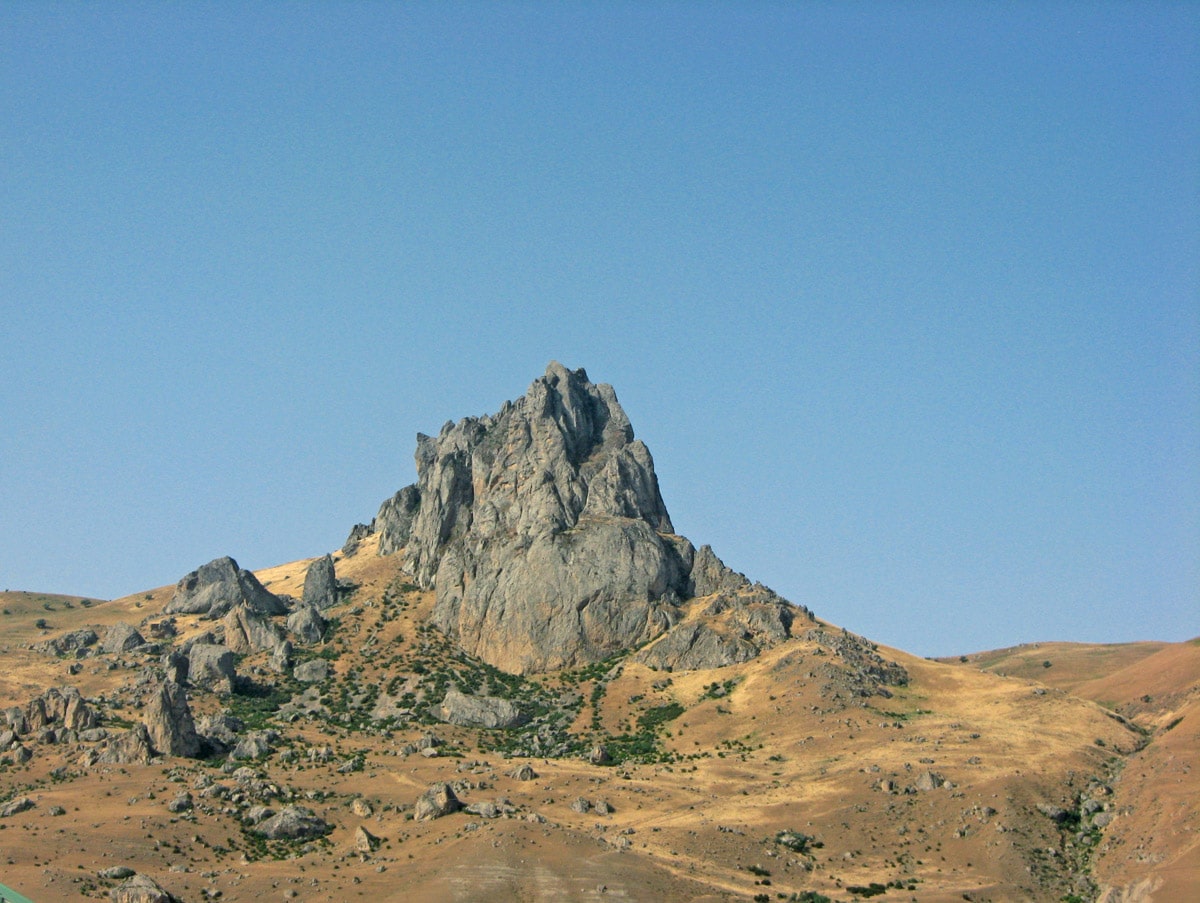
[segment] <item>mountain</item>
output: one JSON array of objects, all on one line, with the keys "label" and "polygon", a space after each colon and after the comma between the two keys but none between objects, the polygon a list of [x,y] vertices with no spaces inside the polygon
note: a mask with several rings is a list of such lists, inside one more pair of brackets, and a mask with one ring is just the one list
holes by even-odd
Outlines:
[{"label": "mountain", "polygon": [[781,598],[674,532],[647,447],[638,441],[611,388],[554,363],[522,396],[491,416],[465,418],[417,441],[417,482],[393,495],[333,553],[249,573],[228,556],[198,567],[175,584],[111,601],[7,592],[1,599],[0,878],[30,899],[199,899],[594,900],[1186,900],[1198,888],[1195,849],[1195,643],[1111,653],[1044,647],[929,661],[878,645]]}]

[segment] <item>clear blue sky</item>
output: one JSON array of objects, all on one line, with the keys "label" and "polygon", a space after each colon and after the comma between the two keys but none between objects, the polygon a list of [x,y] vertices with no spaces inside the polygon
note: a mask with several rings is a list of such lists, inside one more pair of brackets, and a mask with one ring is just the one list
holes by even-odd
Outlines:
[{"label": "clear blue sky", "polygon": [[0,18],[0,587],[113,597],[168,583],[220,554],[254,569],[332,550],[394,490],[414,479],[414,435],[517,397],[553,358],[613,385],[655,460],[675,527],[737,568],[848,629],[921,654],[947,654],[1038,640],[1186,639],[1200,633],[1200,11],[1196,3],[6,3]]}]

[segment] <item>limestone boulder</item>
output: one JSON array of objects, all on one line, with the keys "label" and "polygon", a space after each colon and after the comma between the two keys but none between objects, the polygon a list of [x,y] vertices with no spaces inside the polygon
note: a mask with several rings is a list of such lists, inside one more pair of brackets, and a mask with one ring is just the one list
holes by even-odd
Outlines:
[{"label": "limestone boulder", "polygon": [[306,572],[302,600],[308,606],[320,610],[334,606],[338,601],[339,594],[334,561],[331,555],[328,554],[311,562]]},{"label": "limestone boulder", "polygon": [[306,807],[288,805],[278,813],[255,826],[255,831],[270,840],[315,838],[323,836],[331,830],[329,824]]},{"label": "limestone boulder", "polygon": [[450,688],[447,692],[441,704],[435,708],[433,714],[440,720],[446,723],[462,726],[492,729],[504,729],[518,726],[527,720],[519,708],[509,700],[500,697],[467,695],[454,688]]},{"label": "limestone boulder", "polygon": [[164,613],[200,614],[207,618],[216,619],[223,617],[236,606],[242,605],[261,614],[270,615],[286,614],[286,604],[276,596],[266,590],[252,573],[240,568],[235,560],[229,557],[222,557],[206,564],[181,579],[171,600],[164,609]]},{"label": "limestone boulder", "polygon": [[431,820],[445,816],[458,811],[462,808],[462,804],[449,783],[440,782],[432,785],[419,797],[415,805],[414,815],[417,821]]},{"label": "limestone boulder", "polygon": [[124,622],[119,622],[109,627],[106,632],[104,638],[99,647],[102,652],[113,654],[118,654],[135,649],[145,644],[145,639],[135,628]]},{"label": "limestone boulder", "polygon": [[235,660],[233,652],[224,644],[199,643],[190,647],[187,652],[188,665],[187,672],[189,681],[195,686],[206,687],[215,687],[232,684],[236,677]]},{"label": "limestone boulder", "polygon": [[200,754],[202,746],[197,733],[185,690],[180,685],[170,681],[163,681],[151,695],[145,710],[144,723],[153,749],[159,754],[194,758]]},{"label": "limestone boulder", "polygon": [[269,651],[286,639],[285,631],[266,615],[243,604],[237,604],[223,618],[225,645],[233,652],[239,654],[247,654],[259,651]]},{"label": "limestone boulder", "polygon": [[299,603],[288,617],[286,623],[287,629],[298,642],[310,645],[320,642],[329,624],[321,614],[318,606],[306,600]]}]

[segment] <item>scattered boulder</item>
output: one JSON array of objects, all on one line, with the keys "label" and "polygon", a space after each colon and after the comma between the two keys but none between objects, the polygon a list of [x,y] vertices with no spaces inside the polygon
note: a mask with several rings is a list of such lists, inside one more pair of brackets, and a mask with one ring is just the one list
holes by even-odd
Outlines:
[{"label": "scattered boulder", "polygon": [[913,788],[918,791],[928,792],[937,789],[943,785],[944,779],[939,775],[931,771],[926,770],[917,777],[913,784]]},{"label": "scattered boulder", "polygon": [[296,680],[306,683],[318,683],[323,681],[328,677],[329,665],[325,659],[313,659],[296,665],[293,671],[293,675]]},{"label": "scattered boulder", "polygon": [[119,622],[108,628],[100,645],[100,650],[105,653],[118,654],[135,649],[145,644],[145,639],[134,627],[124,622]]},{"label": "scattered boulder", "polygon": [[108,880],[119,880],[132,877],[136,874],[135,870],[126,866],[114,866],[102,870],[97,874],[100,878]]},{"label": "scattered boulder", "polygon": [[223,620],[225,644],[235,654],[247,654],[259,651],[271,650],[286,639],[283,630],[265,615],[242,604],[233,607],[225,616]]},{"label": "scattered boulder", "polygon": [[432,784],[417,801],[415,807],[415,817],[417,821],[432,820],[458,811],[463,807],[450,784],[443,782]]},{"label": "scattered boulder", "polygon": [[188,679],[195,686],[231,689],[236,677],[234,653],[226,646],[208,643],[198,643],[190,647],[187,652],[188,664]]},{"label": "scattered boulder", "polygon": [[238,733],[242,731],[244,725],[240,720],[224,712],[220,712],[211,715],[203,716],[198,722],[196,726],[197,733],[215,747],[222,751],[229,749],[236,745],[238,741]]},{"label": "scattered boulder", "polygon": [[382,843],[381,839],[372,834],[361,825],[356,828],[354,835],[354,845],[356,850],[362,853],[371,853],[376,851]]},{"label": "scattered boulder", "polygon": [[605,766],[613,764],[613,760],[606,746],[598,743],[593,746],[589,752],[587,759],[590,764],[600,766]]},{"label": "scattered boulder", "polygon": [[195,758],[201,753],[201,742],[197,734],[185,691],[180,685],[170,681],[164,681],[150,697],[146,710],[144,721],[153,749],[159,754]]},{"label": "scattered boulder", "polygon": [[237,760],[250,760],[262,758],[270,754],[272,749],[271,736],[275,732],[265,731],[256,731],[246,735],[239,740],[230,754],[230,758]]},{"label": "scattered boulder", "polygon": [[509,772],[510,776],[515,779],[521,781],[529,781],[537,778],[538,774],[529,763],[522,763]]},{"label": "scattered boulder", "polygon": [[461,726],[494,729],[506,729],[522,724],[526,720],[519,708],[509,700],[491,696],[470,696],[462,693],[455,688],[451,688],[447,692],[441,704],[432,712],[440,721]]},{"label": "scattered boulder", "polygon": [[178,903],[177,899],[165,890],[156,882],[147,876],[138,874],[130,878],[117,887],[112,889],[109,896],[112,903]]},{"label": "scattered boulder", "polygon": [[293,652],[294,651],[292,643],[288,640],[284,640],[273,648],[268,662],[268,666],[273,672],[281,674],[286,674],[291,667]]},{"label": "scattered boulder", "polygon": [[8,818],[20,813],[33,809],[36,805],[33,800],[28,797],[18,797],[5,804],[0,810],[0,818]]},{"label": "scattered boulder", "polygon": [[355,815],[362,818],[367,818],[374,814],[373,808],[367,800],[361,797],[353,799],[350,805],[351,812]]},{"label": "scattered boulder", "polygon": [[570,807],[573,811],[582,814],[586,814],[592,806],[586,798],[578,797],[571,802]]},{"label": "scattered boulder", "polygon": [[161,659],[161,663],[166,679],[181,684],[187,683],[189,673],[189,661],[186,655],[178,651],[173,650],[164,654]]},{"label": "scattered boulder", "polygon": [[331,555],[327,554],[313,561],[307,569],[301,602],[319,611],[333,606],[338,602],[338,587],[333,559]]},{"label": "scattered boulder", "polygon": [[194,803],[191,793],[184,791],[175,796],[167,805],[168,811],[175,814],[187,812],[193,808]]},{"label": "scattered boulder", "polygon": [[108,737],[105,748],[89,758],[94,762],[114,764],[148,763],[153,756],[150,737],[145,725],[140,723],[131,729]]},{"label": "scattered boulder", "polygon": [[298,604],[286,621],[287,629],[299,642],[310,645],[320,642],[323,637],[328,626],[327,622],[320,613],[318,606],[306,600]]},{"label": "scattered boulder", "polygon": [[239,568],[236,561],[228,556],[208,563],[181,579],[171,600],[164,609],[164,613],[200,614],[209,619],[221,618],[239,604],[261,614],[281,615],[287,612],[286,603],[266,590],[251,572]]},{"label": "scattered boulder", "polygon": [[322,836],[329,832],[330,826],[309,808],[289,805],[283,808],[280,812],[257,825],[255,831],[270,840],[287,839],[298,839]]},{"label": "scattered boulder", "polygon": [[70,654],[80,655],[89,647],[97,643],[99,638],[96,632],[89,628],[77,630],[35,644],[31,647],[36,651],[59,656]]}]

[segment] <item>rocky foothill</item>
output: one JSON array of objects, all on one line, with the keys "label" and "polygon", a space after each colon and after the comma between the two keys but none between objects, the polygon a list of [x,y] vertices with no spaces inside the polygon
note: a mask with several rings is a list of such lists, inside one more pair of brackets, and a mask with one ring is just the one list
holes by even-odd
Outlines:
[{"label": "rocky foothill", "polygon": [[[356,526],[346,544],[350,549],[372,532],[380,533],[379,554],[404,553],[405,567],[417,585],[437,592],[432,622],[471,654],[510,673],[538,673],[595,662],[669,634],[645,660],[660,667],[711,668],[748,660],[788,636],[794,616],[809,614],[725,567],[707,546],[698,553],[686,538],[676,535],[660,492],[650,451],[635,434],[610,385],[590,383],[585,372],[552,363],[520,399],[505,404],[497,414],[447,423],[437,437],[419,435],[416,456],[418,481],[384,502],[370,527]],[[692,619],[686,600],[721,594]],[[725,614],[721,625],[708,615]]]},{"label": "rocky foothill", "polygon": [[[385,898],[401,886],[416,899],[482,898],[787,899],[817,901],[883,895],[945,899],[1088,899],[1088,858],[1127,811],[1113,803],[1117,756],[1139,743],[1131,726],[1039,687],[1012,687],[975,671],[947,673],[823,622],[674,532],[648,449],[637,438],[612,388],[553,362],[522,396],[491,415],[463,419],[417,441],[417,482],[388,497],[370,523],[356,525],[340,551],[254,575],[226,556],[203,565],[170,587],[87,611],[21,647],[31,673],[67,673],[75,685],[18,694],[0,718],[0,823],[11,868],[43,882],[44,899],[107,898],[114,901]],[[1086,737],[1052,756],[1041,748],[1043,735]],[[987,707],[963,707],[967,687],[989,695]]]}]

